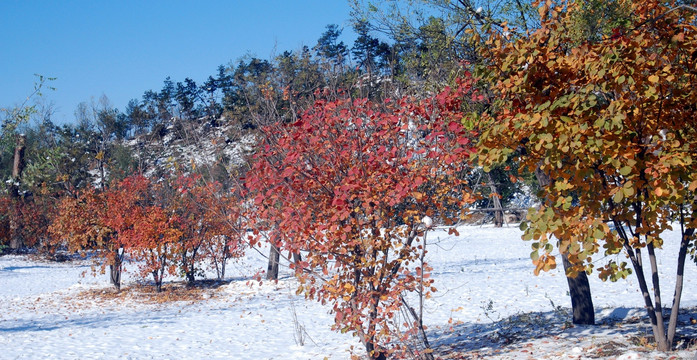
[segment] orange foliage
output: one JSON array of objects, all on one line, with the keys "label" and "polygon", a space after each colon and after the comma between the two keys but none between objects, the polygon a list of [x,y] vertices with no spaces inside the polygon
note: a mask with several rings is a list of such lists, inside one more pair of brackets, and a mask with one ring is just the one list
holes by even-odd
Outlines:
[{"label": "orange foliage", "polygon": [[119,272],[126,253],[138,264],[140,276],[151,276],[159,291],[166,275],[183,275],[192,282],[196,273],[201,254],[221,257],[213,243],[222,237],[227,239],[226,258],[239,255],[243,248],[239,242],[240,236],[230,224],[236,203],[227,198],[218,184],[203,184],[198,176],[181,176],[156,182],[142,176],[129,176],[103,192],[92,189],[85,190],[76,198],[65,198],[61,201],[57,216],[50,228],[54,238],[65,244],[72,251],[94,251],[103,266],[115,266]]},{"label": "orange foliage", "polygon": [[[539,171],[552,180],[543,190],[544,205],[529,216],[524,238],[534,241],[532,257],[537,272],[554,268],[553,244],[574,264],[570,272],[591,271],[594,267],[593,255],[601,251],[607,260],[599,270],[600,277],[614,280],[628,276],[632,272],[624,258],[629,259],[640,283],[660,347],[666,351],[673,339],[663,332],[660,295],[651,300],[640,255],[645,249],[651,258],[662,243],[662,234],[678,221],[683,232],[679,257],[682,263],[697,224],[694,175],[697,170],[697,127],[695,121],[697,97],[697,55],[697,31],[694,13],[659,1],[620,1],[621,7],[630,9],[630,24],[601,41],[579,41],[572,37],[575,15],[581,10],[579,1],[555,5],[549,0],[541,6],[543,16],[540,30],[513,41],[501,35],[493,35],[489,43],[490,79],[494,82],[495,106],[490,114],[491,126],[482,136],[480,156],[486,166],[514,157],[529,171]],[[659,289],[657,267],[651,266],[655,276],[654,288]],[[676,288],[676,300],[679,305],[680,289]]]}]

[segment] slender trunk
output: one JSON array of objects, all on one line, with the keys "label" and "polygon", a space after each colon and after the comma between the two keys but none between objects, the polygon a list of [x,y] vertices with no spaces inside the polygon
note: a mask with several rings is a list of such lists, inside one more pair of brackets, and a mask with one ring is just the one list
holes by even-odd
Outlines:
[{"label": "slender trunk", "polygon": [[109,265],[110,271],[110,280],[117,290],[118,292],[120,289],[120,285],[121,276],[120,265]]},{"label": "slender trunk", "polygon": [[503,211],[498,192],[494,183],[489,173],[486,173],[489,184],[493,205],[494,210],[495,208],[494,215],[494,221],[495,227],[502,227],[504,222]]},{"label": "slender trunk", "polygon": [[633,249],[626,239],[625,241],[624,247],[628,254],[631,261],[638,280],[643,299],[644,299],[647,312],[651,322],[653,332],[657,342],[659,337],[664,337],[663,333],[659,332],[658,327],[658,321],[652,300],[649,293],[648,285],[645,278],[643,266],[639,262]]},{"label": "slender trunk", "polygon": [[278,280],[279,272],[280,253],[279,248],[275,245],[271,243],[268,263],[267,272],[267,280]]},{"label": "slender trunk", "polygon": [[220,263],[220,271],[218,277],[219,280],[223,280],[225,278],[226,262],[227,257],[225,256],[223,256]]},{"label": "slender trunk", "polygon": [[[402,300],[402,305],[408,312],[420,325],[418,330],[423,340],[423,344],[425,348],[430,350],[431,347],[424,329],[422,321],[422,315],[417,314],[415,310],[407,304],[406,300],[400,295],[401,302]],[[426,352],[422,354],[421,358],[425,360],[434,360],[434,355],[430,352]]]},{"label": "slender trunk", "polygon": [[[423,237],[423,247],[422,251],[420,255],[420,265],[422,270],[421,272],[419,284],[419,311],[418,316],[412,312],[412,316],[415,316],[419,327],[418,329],[421,335],[423,343],[425,349],[431,350],[430,344],[426,333],[424,329],[423,323],[424,305],[423,303],[424,299],[424,280],[425,258],[426,251],[427,245],[427,236],[428,230],[425,229]],[[426,352],[423,358],[426,360],[435,360],[431,352]],[[413,308],[412,310],[408,305],[407,308],[413,312]],[[403,304],[406,305],[402,297]]]},{"label": "slender trunk", "polygon": [[119,250],[115,250],[113,253],[113,259],[112,257],[113,262],[110,266],[110,280],[117,290],[120,291],[121,279],[122,259],[122,255],[119,254]]},{"label": "slender trunk", "polygon": [[367,334],[363,338],[367,353],[371,360],[386,360],[387,358],[385,352],[375,343],[375,339],[376,325],[375,321],[377,318],[379,297],[375,298],[374,296],[371,306],[369,314],[367,330]]},{"label": "slender trunk", "polygon": [[158,276],[159,270],[156,270],[152,272],[153,277],[156,288],[156,292],[158,292],[158,293],[162,291],[162,278]]},{"label": "slender trunk", "polygon": [[[581,325],[595,325],[594,308],[591,295],[588,278],[585,272],[579,272],[576,277],[566,276],[569,289],[569,293],[571,298],[573,317],[573,323]],[[562,260],[565,272],[571,267],[567,254],[562,254]]]},{"label": "slender trunk", "polygon": [[661,295],[660,292],[660,284],[657,264],[654,246],[653,243],[648,243],[647,246],[651,268],[653,289],[654,289],[654,307],[655,317],[657,321],[656,326],[657,333],[654,334],[657,345],[659,351],[669,351],[671,346],[667,341],[667,338],[665,330],[665,322],[663,316]]},{"label": "slender trunk", "polygon": [[[220,265],[218,273],[218,279],[222,281],[225,277],[226,263],[226,259],[227,261],[229,251],[229,247],[227,244],[227,240],[226,238],[226,243],[223,247],[223,252],[220,259]],[[216,268],[218,271],[218,266],[216,263]]]},{"label": "slender trunk", "polygon": [[187,257],[185,254],[182,259],[183,263],[185,267],[185,276],[187,280],[187,286],[190,287],[194,285],[195,281],[195,272],[194,257]]},{"label": "slender trunk", "polygon": [[371,360],[387,360],[385,353],[381,351],[376,347],[374,343],[370,342],[365,344],[366,350]]},{"label": "slender trunk", "polygon": [[672,348],[675,338],[678,317],[684,278],[684,268],[688,245],[690,240],[695,230],[691,228],[686,231],[688,232],[683,232],[679,254],[675,288],[673,304],[671,310],[670,318],[668,328],[668,334],[667,339],[668,345]]},{"label": "slender trunk", "polygon": [[299,264],[302,260],[302,255],[298,252],[294,252],[293,254],[292,252],[292,257],[295,264]]}]

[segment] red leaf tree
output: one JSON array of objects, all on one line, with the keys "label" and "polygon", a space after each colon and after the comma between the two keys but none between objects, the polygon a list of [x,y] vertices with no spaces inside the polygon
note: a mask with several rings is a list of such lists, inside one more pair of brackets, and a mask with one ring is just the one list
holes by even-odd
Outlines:
[{"label": "red leaf tree", "polygon": [[303,260],[293,265],[306,296],[332,304],[337,330],[355,332],[372,358],[384,358],[390,350],[385,348],[394,339],[389,323],[403,303],[402,293],[426,289],[422,293],[427,296],[432,282],[428,278],[428,266],[419,261],[424,252],[422,238],[425,228],[421,221],[426,215],[449,222],[463,215],[462,206],[470,200],[470,192],[465,186],[463,174],[468,170],[465,160],[470,153],[469,132],[460,125],[466,111],[463,99],[472,97],[470,83],[461,82],[457,88],[449,89],[423,102],[407,98],[375,104],[363,99],[318,100],[294,123],[265,127],[265,140],[259,149],[247,178],[247,186],[254,196],[258,227],[274,234],[275,244],[285,254],[307,253]]}]

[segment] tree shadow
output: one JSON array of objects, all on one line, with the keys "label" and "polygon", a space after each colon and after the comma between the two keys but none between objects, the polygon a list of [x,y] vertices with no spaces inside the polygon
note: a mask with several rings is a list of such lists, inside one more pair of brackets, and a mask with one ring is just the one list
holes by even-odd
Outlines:
[{"label": "tree shadow", "polygon": [[[651,325],[644,309],[636,308],[624,308],[602,309],[596,311],[597,325],[572,325],[570,309],[559,308],[554,311],[522,313],[488,323],[461,323],[445,328],[428,331],[429,341],[436,354],[445,355],[453,353],[470,353],[485,357],[500,353],[507,348],[514,348],[526,343],[541,339],[573,339],[599,337],[624,337],[630,342],[653,341],[646,335],[651,333]],[[693,347],[697,341],[697,308],[685,308],[680,311],[676,340],[678,348]],[[666,322],[670,313],[666,312]]]},{"label": "tree shadow", "polygon": [[124,314],[123,312],[85,314],[69,318],[64,316],[58,315],[51,316],[38,319],[17,319],[4,321],[0,325],[0,333],[25,332],[41,332],[58,330],[64,328],[89,328],[98,329],[102,328],[106,329],[121,326],[148,324],[156,324],[173,323],[178,316],[170,312],[164,312],[148,311],[146,310],[133,313]]},{"label": "tree shadow", "polygon": [[51,268],[50,266],[40,265],[30,265],[28,266],[7,266],[9,267],[0,268],[0,271],[17,272],[25,272],[31,270],[43,269],[47,269]]}]

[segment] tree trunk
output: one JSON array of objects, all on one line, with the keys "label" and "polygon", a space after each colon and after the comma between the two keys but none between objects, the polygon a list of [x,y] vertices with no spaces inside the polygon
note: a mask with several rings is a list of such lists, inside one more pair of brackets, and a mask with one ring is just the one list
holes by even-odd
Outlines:
[{"label": "tree trunk", "polygon": [[[573,318],[572,323],[582,325],[595,325],[595,315],[589,282],[585,272],[581,272],[574,278],[567,276],[567,283],[569,287],[569,294],[571,298]],[[538,168],[535,171],[535,175],[541,188],[551,185],[551,179]],[[565,275],[570,265],[567,254],[562,254],[562,262],[564,267]]]},{"label": "tree trunk", "polygon": [[185,250],[182,254],[182,263],[185,269],[185,276],[187,280],[187,287],[192,287],[195,283],[195,270],[196,272],[195,265],[196,251],[195,249],[189,257],[187,255]]},{"label": "tree trunk", "polygon": [[22,174],[24,166],[24,157],[26,137],[23,133],[18,138],[14,154],[14,160],[13,164],[12,177],[14,181],[12,188],[13,196],[18,196],[18,186],[14,185],[14,183],[18,183]]},{"label": "tree trunk", "polygon": [[186,272],[187,284],[188,287],[192,287],[195,283],[195,274],[193,269],[191,270]]},{"label": "tree trunk", "polygon": [[[663,323],[662,313],[658,314],[655,308],[649,293],[649,288],[644,273],[644,268],[640,261],[639,249],[635,252],[629,243],[626,237],[624,237],[625,244],[624,245],[625,250],[628,254],[636,275],[648,315],[651,322],[653,334],[659,351],[668,351],[663,349],[665,348],[665,333],[659,330],[659,321]],[[661,329],[663,329],[662,324],[661,325]]]},{"label": "tree trunk", "polygon": [[[223,255],[221,256],[219,268],[218,275],[218,280],[223,280],[225,277],[226,263],[228,250],[228,246],[226,244],[223,251]],[[216,269],[218,270],[218,266],[216,263]]]},{"label": "tree trunk", "polygon": [[120,291],[121,279],[122,267],[123,255],[118,249],[113,252],[112,264],[110,264],[110,280],[117,290]]},{"label": "tree trunk", "polygon": [[117,290],[120,290],[120,284],[121,276],[120,265],[115,265],[113,264],[109,266],[110,270],[110,280]]},{"label": "tree trunk", "polygon": [[267,272],[267,280],[278,280],[279,272],[280,253],[279,248],[275,245],[271,243],[270,249],[268,265]]},{"label": "tree trunk", "polygon": [[[378,307],[379,297],[372,299],[370,306],[368,322],[366,329],[362,329],[358,332],[359,336],[365,347],[368,355],[371,360],[387,360],[386,354],[375,341],[375,336],[376,328],[375,321],[378,315]],[[358,312],[358,307],[354,301],[356,299],[352,299],[352,310]]]},{"label": "tree trunk", "polygon": [[[569,293],[571,298],[573,317],[572,323],[582,325],[595,325],[594,310],[588,279],[585,272],[579,272],[575,278],[573,277],[567,276],[567,281],[569,288]],[[565,272],[571,267],[566,254],[562,254],[562,260]]]},{"label": "tree trunk", "polygon": [[387,360],[385,353],[376,348],[375,344],[373,343],[366,343],[365,347],[367,352],[370,357],[371,360]]},{"label": "tree trunk", "polygon": [[10,242],[10,249],[17,250],[22,248],[24,244],[21,233],[22,225],[19,219],[21,212],[21,207],[19,203],[21,200],[19,194],[19,186],[24,166],[24,157],[26,137],[23,133],[18,138],[14,154],[14,158],[12,174],[12,184],[10,188],[10,194],[13,199],[15,199],[15,210],[10,220],[10,229],[11,233]]},{"label": "tree trunk", "polygon": [[299,264],[302,260],[302,255],[298,252],[294,252],[293,254],[292,252],[292,257],[295,264]]},{"label": "tree trunk", "polygon": [[681,242],[678,259],[678,264],[673,304],[671,310],[668,328],[667,340],[670,347],[672,348],[675,340],[676,329],[683,286],[684,274],[684,268],[688,245],[695,229],[691,228],[685,232],[684,230]]},{"label": "tree trunk", "polygon": [[672,347],[668,342],[663,314],[662,301],[660,291],[660,282],[658,271],[658,267],[653,243],[649,242],[646,246],[649,254],[649,260],[651,268],[651,273],[654,296],[654,310],[656,314],[657,324],[656,330],[658,331],[654,335],[657,345],[657,349],[660,351],[670,351]]},{"label": "tree trunk", "polygon": [[494,211],[494,223],[495,227],[502,227],[504,222],[503,209],[500,200],[498,192],[494,183],[489,173],[486,173],[489,184],[493,204],[493,208],[497,210]]}]

